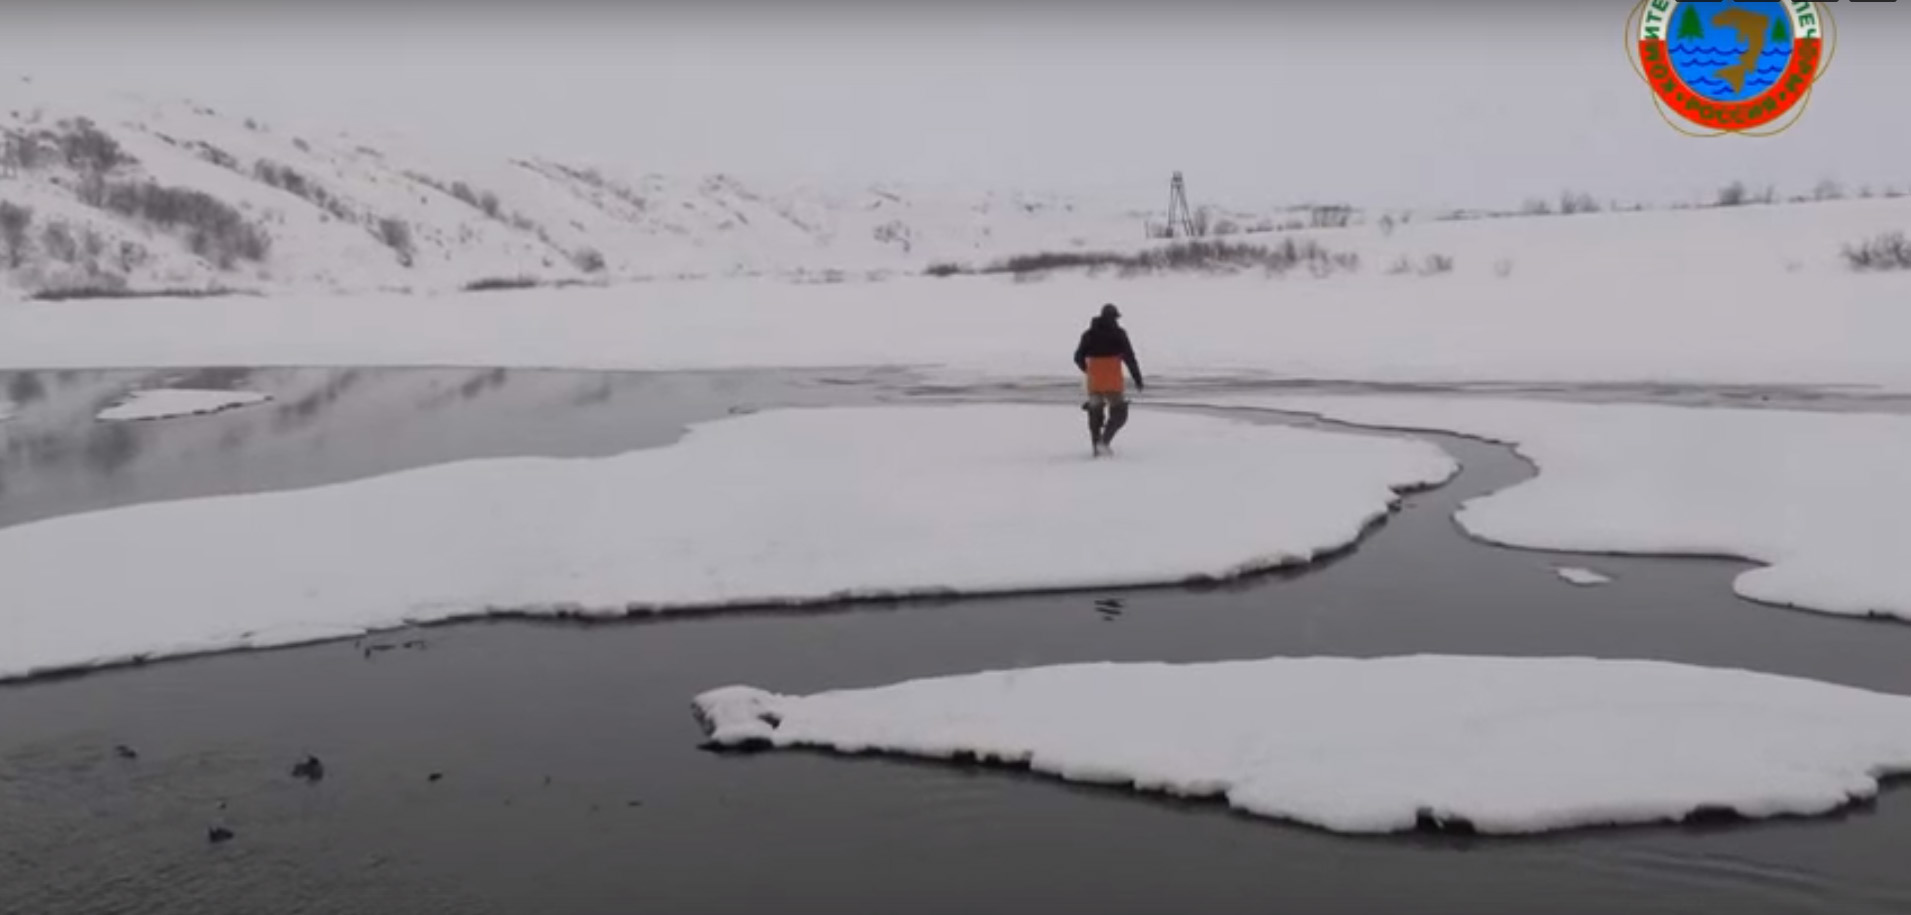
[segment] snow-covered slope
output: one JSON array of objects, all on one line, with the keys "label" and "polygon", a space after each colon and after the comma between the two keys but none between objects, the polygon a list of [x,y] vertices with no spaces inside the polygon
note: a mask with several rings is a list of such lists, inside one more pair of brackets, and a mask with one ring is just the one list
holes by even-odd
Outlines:
[{"label": "snow-covered slope", "polygon": [[[851,274],[920,269],[940,259],[970,261],[1039,250],[1134,244],[1143,239],[1148,213],[1054,195],[1005,191],[947,191],[880,185],[852,188],[761,188],[728,175],[663,176],[630,162],[557,162],[499,151],[495,156],[433,150],[416,138],[365,138],[346,132],[285,129],[254,117],[180,101],[73,95],[24,80],[0,84],[0,129],[7,137],[6,165],[0,167],[0,200],[33,210],[17,264],[0,249],[0,290],[33,291],[79,287],[299,290],[446,289],[485,279],[537,278],[549,282],[743,274]],[[151,186],[203,192],[270,239],[267,253],[222,264],[193,245],[194,223],[164,227],[147,214],[101,204],[99,189]],[[1214,210],[1213,218],[1246,229],[1299,224],[1294,213]],[[52,225],[75,240],[72,245],[43,237]]]}]

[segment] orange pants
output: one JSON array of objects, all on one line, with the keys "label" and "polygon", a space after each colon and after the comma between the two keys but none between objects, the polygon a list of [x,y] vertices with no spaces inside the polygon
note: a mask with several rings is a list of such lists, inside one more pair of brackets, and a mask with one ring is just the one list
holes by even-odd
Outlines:
[{"label": "orange pants", "polygon": [[1121,394],[1124,390],[1124,361],[1119,355],[1109,357],[1089,357],[1086,361],[1086,391],[1091,394]]}]

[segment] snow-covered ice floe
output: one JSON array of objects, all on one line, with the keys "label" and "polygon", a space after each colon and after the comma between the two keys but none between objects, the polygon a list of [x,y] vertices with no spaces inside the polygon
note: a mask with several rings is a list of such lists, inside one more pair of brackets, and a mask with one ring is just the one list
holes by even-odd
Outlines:
[{"label": "snow-covered ice floe", "polygon": [[1161,584],[1232,576],[1299,563],[1351,544],[1409,488],[1442,482],[1458,470],[1450,456],[1427,443],[1151,412],[1136,416],[1113,459],[1090,459],[1083,413],[1072,406],[855,407],[774,411],[698,425],[676,446],[597,459],[471,460],[321,488],[152,504],[67,517],[1,530],[0,677],[163,655],[280,643],[314,631],[329,636],[498,612],[595,616],[701,608],[819,603],[858,598]]},{"label": "snow-covered ice floe", "polygon": [[697,696],[693,705],[717,747],[810,747],[1004,763],[1069,780],[1191,797],[1216,797],[1245,812],[1350,833],[1382,833],[1432,826],[1492,833],[1520,833],[1734,814],[1745,817],[1823,814],[1878,793],[1881,777],[1911,771],[1911,699],[1773,675],[1641,661],[1414,656],[1380,659],[1300,658],[1194,664],[1081,664],[920,680],[882,687],[792,697],[734,685]]},{"label": "snow-covered ice floe", "polygon": [[142,421],[212,413],[248,406],[271,400],[270,396],[262,393],[230,390],[170,389],[148,389],[134,392],[128,397],[98,413],[96,419],[103,421]]},{"label": "snow-covered ice floe", "polygon": [[1911,416],[1440,397],[1256,396],[1205,399],[1215,404],[1306,412],[1361,425],[1447,431],[1509,443],[1540,468],[1535,479],[1468,502],[1456,517],[1476,537],[1510,546],[1580,552],[1737,556],[1763,565],[1736,577],[1735,592],[1751,600],[1836,614],[1911,617],[1911,542],[1905,507],[1911,506]]},{"label": "snow-covered ice floe", "polygon": [[1591,587],[1611,583],[1613,579],[1609,576],[1591,569],[1580,567],[1556,567],[1555,572],[1558,577],[1569,583],[1580,586]]}]

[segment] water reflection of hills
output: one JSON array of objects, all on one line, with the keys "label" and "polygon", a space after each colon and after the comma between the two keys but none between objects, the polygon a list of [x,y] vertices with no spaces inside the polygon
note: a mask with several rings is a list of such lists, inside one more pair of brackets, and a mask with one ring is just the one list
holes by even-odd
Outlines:
[{"label": "water reflection of hills", "polygon": [[[729,414],[729,409],[824,401],[823,384],[798,373],[644,374],[495,369],[270,369],[214,368],[179,371],[144,370],[0,372],[0,388],[16,415],[0,424],[0,527],[63,514],[159,500],[324,485],[455,460],[514,456],[597,456],[668,443],[689,423]],[[95,414],[135,389],[181,387],[254,390],[273,397],[270,407],[136,423],[99,423]]]}]

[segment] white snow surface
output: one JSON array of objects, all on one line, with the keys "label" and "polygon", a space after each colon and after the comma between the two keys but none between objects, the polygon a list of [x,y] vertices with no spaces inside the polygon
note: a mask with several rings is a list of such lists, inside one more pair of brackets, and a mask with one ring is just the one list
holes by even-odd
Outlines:
[{"label": "white snow surface", "polygon": [[[1026,283],[1002,277],[922,278],[930,263],[953,261],[978,268],[1014,254],[1145,249],[1143,221],[1161,218],[1152,184],[1123,199],[1087,199],[1008,188],[905,187],[875,183],[832,189],[766,185],[727,175],[662,176],[615,165],[509,157],[507,151],[427,149],[429,138],[372,137],[171,101],[124,97],[84,98],[41,82],[0,84],[0,130],[44,145],[44,162],[8,178],[7,199],[34,210],[34,239],[21,270],[0,271],[0,367],[392,365],[683,369],[908,365],[1001,376],[1069,376],[1058,356],[1102,301],[1121,303],[1150,372],[1159,380],[1210,373],[1405,381],[1505,380],[1878,385],[1911,392],[1911,366],[1899,342],[1911,337],[1911,273],[1854,274],[1839,250],[1911,221],[1911,198],[1445,221],[1425,213],[1360,209],[1350,227],[1309,229],[1311,210],[1207,199],[1243,231],[1227,240],[1273,246],[1310,242],[1361,259],[1356,273],[1129,278],[1064,271]],[[116,184],[154,183],[211,194],[272,237],[265,259],[222,266],[194,254],[186,234],[86,204],[56,142],[83,115],[135,158],[109,175]],[[32,291],[119,285],[141,290],[226,288],[264,293],[260,299],[14,302]],[[453,295],[470,281],[519,278],[610,287]],[[82,242],[82,256],[57,255],[37,239],[58,225]],[[1452,258],[1452,272],[1421,275],[1432,256]]]},{"label": "white snow surface", "polygon": [[1465,503],[1456,518],[1471,535],[1504,545],[1579,552],[1738,556],[1763,564],[1736,577],[1735,592],[1751,600],[1836,614],[1911,617],[1911,548],[1907,547],[1905,507],[1911,505],[1911,416],[1869,414],[1434,397],[1257,397],[1224,398],[1226,405],[1299,411],[1363,425],[1449,431],[1512,444],[1540,469],[1535,479]]},{"label": "white snow surface", "polygon": [[1558,577],[1567,582],[1578,586],[1591,587],[1611,583],[1613,579],[1609,576],[1591,569],[1580,567],[1558,567],[1554,570]]},{"label": "white snow surface", "polygon": [[948,759],[965,754],[1067,779],[1191,797],[1220,797],[1239,810],[1353,834],[1410,830],[1422,816],[1491,833],[1529,833],[1585,826],[1677,820],[1699,810],[1729,809],[1747,817],[1822,814],[1878,793],[1880,776],[1911,771],[1911,699],[1799,679],[1656,662],[1583,659],[1413,656],[1380,659],[1294,658],[1195,664],[1101,663],[989,672],[795,697],[735,685],[698,696],[694,705],[717,745],[806,746]]},{"label": "white snow surface", "polygon": [[99,412],[96,417],[99,421],[142,421],[211,413],[252,405],[270,400],[270,396],[262,393],[229,390],[173,389],[149,389],[133,392],[129,397]]},{"label": "white snow surface", "polygon": [[1145,368],[1154,380],[1224,375],[1389,381],[1657,381],[1662,383],[1861,384],[1911,391],[1911,366],[1898,342],[1911,338],[1911,284],[1874,276],[1754,276],[1752,282],[1700,272],[1660,278],[1650,290],[1561,268],[1543,285],[1456,276],[1429,279],[1364,276],[1330,279],[1061,277],[1032,284],[992,278],[900,279],[882,283],[802,284],[766,279],[646,283],[610,289],[537,290],[430,296],[382,295],[0,304],[0,368],[384,365],[685,370],[909,365],[994,377],[1073,377],[1066,355],[1101,302],[1119,303]]},{"label": "white snow surface", "polygon": [[156,656],[302,641],[493,612],[605,615],[738,605],[795,604],[861,597],[1139,585],[1228,576],[1297,563],[1350,544],[1397,500],[1396,489],[1443,482],[1458,469],[1444,451],[1425,443],[1303,430],[1140,410],[1111,460],[1089,458],[1084,418],[1074,406],[960,406],[808,409],[769,412],[698,425],[676,446],[591,460],[527,459],[468,461],[307,490],[161,503],[53,519],[0,530],[0,574],[9,598],[0,607],[0,677]]}]

